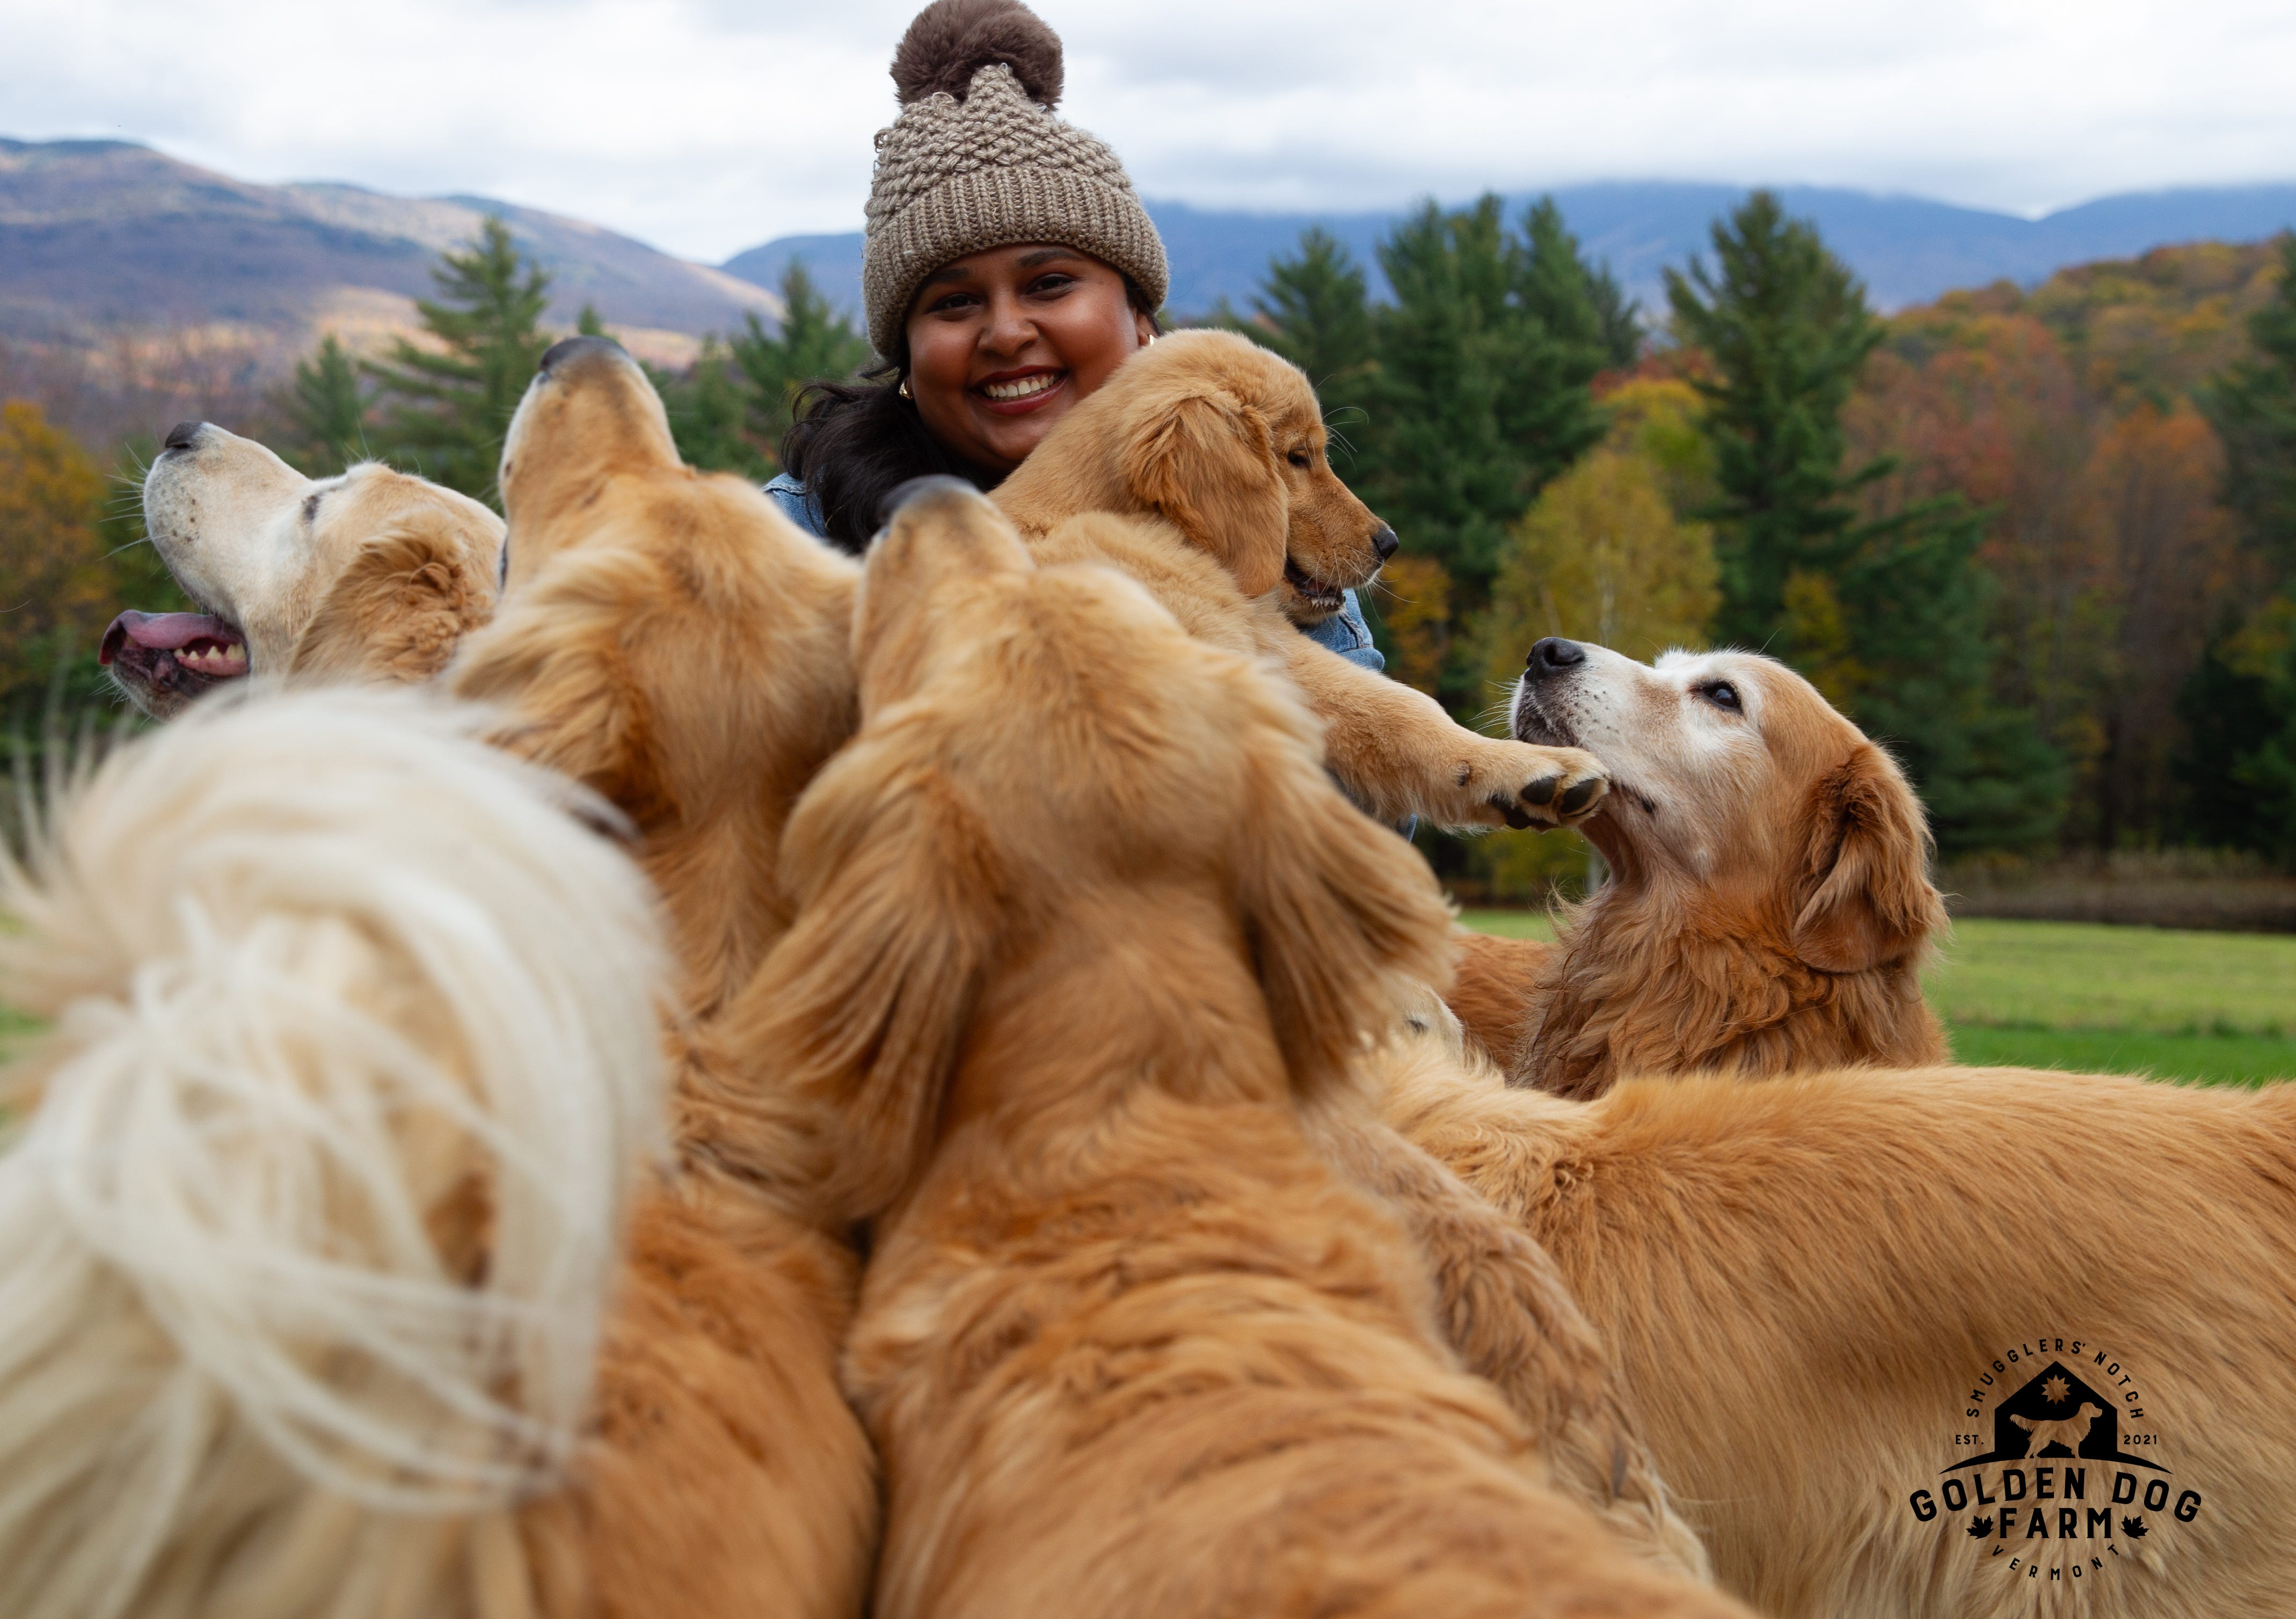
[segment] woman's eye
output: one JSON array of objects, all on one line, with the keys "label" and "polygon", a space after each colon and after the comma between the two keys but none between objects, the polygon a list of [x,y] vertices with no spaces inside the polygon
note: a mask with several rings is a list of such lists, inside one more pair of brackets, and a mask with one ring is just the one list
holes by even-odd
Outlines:
[{"label": "woman's eye", "polygon": [[1697,689],[1700,694],[1715,706],[1726,711],[1735,713],[1742,711],[1740,699],[1734,687],[1728,683],[1717,682],[1710,683]]},{"label": "woman's eye", "polygon": [[1287,459],[1292,466],[1304,470],[1311,468],[1313,458],[1311,454],[1307,448],[1295,448],[1288,453]]},{"label": "woman's eye", "polygon": [[1029,283],[1028,290],[1030,295],[1042,296],[1061,292],[1076,283],[1078,277],[1063,273],[1051,273]]},{"label": "woman's eye", "polygon": [[968,292],[952,292],[944,296],[930,306],[929,313],[958,313],[969,309],[980,301],[975,294]]}]

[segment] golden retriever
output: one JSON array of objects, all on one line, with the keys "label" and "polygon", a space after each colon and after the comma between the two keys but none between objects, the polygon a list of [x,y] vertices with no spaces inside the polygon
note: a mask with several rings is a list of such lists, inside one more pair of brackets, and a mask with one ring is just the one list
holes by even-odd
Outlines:
[{"label": "golden retriever", "polygon": [[633,1271],[643,1281],[601,1371],[599,1486],[567,1500],[562,1536],[572,1546],[603,1534],[618,1514],[648,1525],[660,1551],[616,1566],[604,1611],[638,1615],[765,1611],[829,1617],[859,1611],[875,1530],[873,1460],[836,1382],[835,1356],[853,1306],[858,1258],[824,1217],[807,1124],[770,1079],[773,1051],[750,1035],[752,966],[787,922],[775,863],[782,827],[798,791],[856,724],[849,627],[857,567],[792,527],[753,486],[681,465],[659,399],[637,366],[606,339],[575,339],[550,349],[510,426],[501,477],[512,531],[503,609],[462,648],[447,683],[502,715],[496,740],[583,781],[633,819],[638,862],[661,891],[676,950],[685,1021],[673,1046],[673,1132],[682,1173],[636,1216]]},{"label": "golden retriever", "polygon": [[735,477],[697,473],[679,461],[660,401],[634,361],[607,339],[573,338],[551,348],[508,429],[501,480],[511,530],[504,606],[494,623],[467,642],[448,682],[459,695],[503,706],[512,715],[506,742],[602,793],[637,823],[641,862],[664,894],[697,1014],[725,1004],[788,920],[773,876],[782,823],[798,791],[855,726],[849,631],[857,565],[795,528],[753,485]]},{"label": "golden retriever", "polygon": [[392,694],[331,691],[209,705],[121,753],[73,800],[29,877],[5,871],[5,1000],[56,1023],[4,1082],[21,1134],[0,1163],[0,1611],[26,1615],[357,1615],[360,1619],[696,1619],[741,1612],[850,1616],[862,1608],[876,1508],[866,1443],[832,1380],[854,1267],[834,1248],[811,1262],[766,1200],[718,1175],[645,1173],[663,1133],[659,1009],[673,998],[651,892],[626,859],[564,814],[564,785],[473,739],[478,726]]},{"label": "golden retriever", "polygon": [[847,1375],[887,1466],[889,1526],[873,1607],[880,1615],[1196,1613],[1721,1614],[1731,1605],[1635,1564],[1587,1515],[1548,1490],[1522,1427],[1488,1387],[1460,1374],[1438,1334],[1419,1259],[1386,1210],[1333,1175],[1301,1128],[1301,1100],[1345,1089],[1361,1042],[1413,977],[1439,972],[1446,913],[1409,849],[1331,790],[1306,713],[1253,663],[1193,641],[1132,581],[1106,567],[1037,568],[994,507],[952,479],[912,493],[869,556],[854,630],[864,728],[809,787],[786,832],[783,871],[801,909],[758,979],[774,990],[755,1036],[785,1056],[789,1078],[832,1109],[830,1182],[846,1214],[878,1222]]},{"label": "golden retriever", "polygon": [[[1385,821],[1419,814],[1448,827],[1568,825],[1595,812],[1605,789],[1601,767],[1581,750],[1482,737],[1455,724],[1431,699],[1353,664],[1295,632],[1293,621],[1329,614],[1341,587],[1367,583],[1393,546],[1393,533],[1342,485],[1328,466],[1325,430],[1312,387],[1298,368],[1232,332],[1191,331],[1171,336],[1129,357],[1097,392],[1074,407],[993,496],[1040,556],[1067,560],[1109,542],[1139,552],[1147,535],[1115,543],[1114,516],[1216,559],[1255,609],[1248,628],[1257,651],[1279,662],[1324,724],[1327,763],[1355,799]],[[1204,634],[1185,596],[1192,584],[1179,570],[1135,567],[1126,562],[1193,633]],[[1070,526],[1086,514],[1104,514],[1080,534]]]},{"label": "golden retriever", "polygon": [[168,718],[205,691],[250,676],[409,683],[436,675],[463,635],[493,614],[505,527],[493,511],[460,494],[370,462],[326,480],[303,478],[265,446],[208,423],[183,423],[170,430],[142,489],[147,533],[178,585],[205,610],[196,613],[121,612],[106,633],[98,654],[116,686],[148,715]]},{"label": "golden retriever", "polygon": [[1931,844],[1921,806],[1895,763],[1784,665],[1749,652],[1669,653],[1650,666],[1598,647],[1547,637],[1535,645],[1512,700],[1513,733],[1529,740],[1586,748],[1611,772],[1611,791],[1584,830],[1610,864],[1610,880],[1570,919],[1556,946],[1464,936],[1451,1005],[1513,1082],[1572,1096],[1596,1096],[1619,1076],[1710,1069],[1752,1075],[1865,1062],[1906,1067],[1948,1060],[1941,1029],[1922,996],[1919,973],[1947,917],[1925,869]]},{"label": "golden retriever", "polygon": [[657,1011],[667,972],[649,892],[624,857],[569,815],[564,787],[475,740],[471,724],[397,694],[323,692],[214,702],[118,752],[51,810],[27,870],[0,862],[0,1000],[53,1023],[0,1075],[9,1124],[0,1181],[0,1609],[19,1619],[525,1616],[538,1549],[587,1564],[661,1555],[646,1519],[611,1518],[592,1544],[550,1540],[544,1520],[587,1469],[584,1429],[626,1215],[663,1140]]},{"label": "golden retriever", "polygon": [[[2069,1074],[1946,1067],[1622,1079],[1592,1103],[1515,1088],[1433,1049],[1390,1075],[1390,1116],[1512,1216],[1551,1253],[1618,1355],[1624,1401],[1709,1547],[1723,1587],[1769,1615],[1990,1619],[2039,1613],[2109,1619],[2196,1619],[2289,1612],[2296,1572],[2296,1085],[2246,1092]],[[2038,1461],[2013,1419],[2069,1419],[2081,1402],[2108,1410],[2067,1460]]]}]

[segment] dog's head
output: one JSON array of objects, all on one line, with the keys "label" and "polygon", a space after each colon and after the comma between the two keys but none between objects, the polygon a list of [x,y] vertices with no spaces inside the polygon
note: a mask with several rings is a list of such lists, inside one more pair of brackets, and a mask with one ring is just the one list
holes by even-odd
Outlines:
[{"label": "dog's head", "polygon": [[[1233,971],[1254,975],[1288,1083],[1309,1090],[1328,1083],[1415,980],[1440,979],[1448,923],[1431,879],[1403,842],[1350,807],[1323,773],[1313,721],[1253,663],[1192,640],[1136,583],[1102,566],[1037,568],[997,510],[962,484],[935,479],[911,493],[870,551],[854,623],[864,725],[802,797],[784,838],[783,874],[800,913],[759,979],[771,985],[776,1049],[790,1053],[798,1083],[839,1117],[840,1200],[857,1214],[882,1208],[922,1165],[975,1002],[1041,943],[1098,925],[1151,965],[1173,920],[1240,947]],[[1222,971],[1216,942],[1180,967],[1181,971]]]},{"label": "dog's head", "polygon": [[440,670],[462,635],[491,615],[496,594],[504,526],[488,508],[455,492],[373,462],[316,481],[299,474],[265,446],[205,422],[175,427],[146,476],[143,495],[147,532],[176,582],[203,611],[176,614],[122,613],[106,633],[99,655],[118,685],[147,714],[168,718],[205,691],[250,675],[410,682]]},{"label": "dog's head", "polygon": [[1585,748],[1612,773],[1604,810],[1583,828],[1625,884],[1679,881],[1761,916],[1775,915],[1797,957],[1823,972],[1856,972],[1910,956],[1947,925],[1941,900],[1925,871],[1931,841],[1921,805],[1894,760],[1832,708],[1810,683],[1776,660],[1745,652],[1669,653],[1648,666],[1596,646],[1546,637],[1534,647],[1513,699],[1513,733],[1526,742]]},{"label": "dog's head", "polygon": [[1079,512],[1102,510],[1160,517],[1224,563],[1247,596],[1282,587],[1285,611],[1297,623],[1315,623],[1341,609],[1342,591],[1368,584],[1397,546],[1396,536],[1331,470],[1327,435],[1312,386],[1297,367],[1235,333],[1190,331],[1170,336],[1129,357],[1095,396],[1077,405],[997,493],[997,501],[1024,528],[1046,529]]},{"label": "dog's head", "polygon": [[[555,548],[554,541],[581,530],[558,519],[593,501],[606,481],[635,472],[689,477],[676,449],[662,401],[642,369],[619,345],[606,338],[584,336],[562,340],[546,351],[515,413],[506,435],[498,477],[512,534],[504,574],[505,589],[514,589],[532,576]],[[537,442],[549,445],[549,454],[529,453]]]}]

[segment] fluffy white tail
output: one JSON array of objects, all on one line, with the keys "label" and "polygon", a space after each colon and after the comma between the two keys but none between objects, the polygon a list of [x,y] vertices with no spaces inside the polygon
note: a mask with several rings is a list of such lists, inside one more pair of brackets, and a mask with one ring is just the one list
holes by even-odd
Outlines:
[{"label": "fluffy white tail", "polygon": [[332,691],[217,702],[119,751],[50,808],[21,868],[0,856],[0,1002],[52,1023],[0,1075],[8,1132],[0,1157],[0,1612],[17,1616],[381,1615],[519,1607],[524,1582],[506,1510],[554,1480],[576,1444],[626,1205],[660,1143],[661,949],[650,894],[630,863],[567,812],[586,808],[562,782],[480,744],[469,719],[407,692]]}]

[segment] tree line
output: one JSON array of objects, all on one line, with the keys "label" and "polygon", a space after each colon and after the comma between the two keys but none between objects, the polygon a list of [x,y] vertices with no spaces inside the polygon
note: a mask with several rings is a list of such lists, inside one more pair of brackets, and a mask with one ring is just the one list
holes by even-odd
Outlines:
[{"label": "tree line", "polygon": [[[1713,227],[1710,251],[1666,276],[1664,309],[1639,309],[1544,200],[1511,217],[1497,198],[1407,215],[1376,249],[1387,297],[1334,239],[1314,230],[1270,266],[1250,309],[1210,312],[1305,369],[1334,429],[1334,462],[1405,542],[1368,606],[1392,670],[1472,723],[1488,715],[1539,634],[1592,639],[1645,658],[1669,646],[1745,645],[1785,658],[1907,764],[1948,857],[2194,843],[2252,850],[2296,867],[2296,243],[2180,249],[2062,274],[2037,290],[1979,289],[1884,319],[1815,228],[1759,191]],[[253,430],[314,475],[373,456],[491,499],[503,433],[544,349],[548,281],[497,220],[438,266],[420,337],[360,359],[331,337],[300,363]],[[151,588],[150,553],[121,564],[127,516],[102,514],[92,462],[20,404],[0,435],[0,544],[42,606],[0,633],[0,681],[16,701],[120,579]],[[869,348],[798,264],[783,281],[783,319],[706,339],[690,365],[652,373],[689,462],[765,478],[804,384],[859,371]],[[1451,876],[1521,884],[1574,859],[1555,838],[1431,847]]]}]

